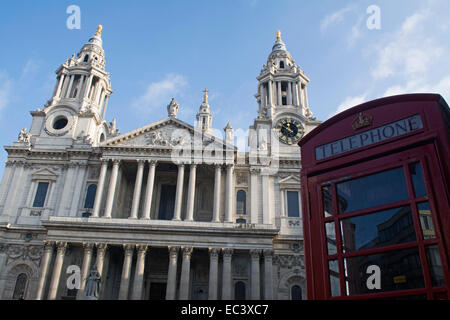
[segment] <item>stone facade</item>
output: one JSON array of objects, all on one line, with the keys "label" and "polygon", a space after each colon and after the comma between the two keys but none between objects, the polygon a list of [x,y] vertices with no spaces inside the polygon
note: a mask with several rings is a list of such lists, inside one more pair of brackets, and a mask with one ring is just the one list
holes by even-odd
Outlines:
[{"label": "stone facade", "polygon": [[[279,34],[271,53],[258,78],[257,115],[249,131],[249,152],[242,153],[235,146],[235,132],[229,123],[225,129],[224,139],[212,135],[212,112],[206,90],[194,126],[176,118],[180,107],[174,98],[167,106],[168,117],[121,135],[114,119],[110,124],[105,119],[108,99],[112,92],[99,30],[79,52],[57,69],[57,81],[53,96],[43,108],[30,112],[33,118],[30,130],[23,129],[14,144],[5,147],[8,157],[0,186],[0,299],[83,299],[87,274],[95,267],[101,275],[99,299],[288,299],[306,296],[303,254],[302,219],[300,196],[300,153],[296,141],[319,124],[310,114],[306,89],[309,80],[288,52]],[[69,266],[79,267],[81,285],[74,289],[68,288],[67,281],[71,275]]]}]

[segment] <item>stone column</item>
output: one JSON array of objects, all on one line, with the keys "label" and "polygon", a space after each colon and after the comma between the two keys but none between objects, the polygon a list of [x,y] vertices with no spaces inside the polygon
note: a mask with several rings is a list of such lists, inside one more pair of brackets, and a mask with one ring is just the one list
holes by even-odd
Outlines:
[{"label": "stone column", "polygon": [[273,93],[272,84],[272,80],[269,79],[268,82],[268,106],[272,107],[273,103],[272,97]]},{"label": "stone column", "polygon": [[304,91],[305,101],[304,106],[305,104],[305,108],[309,108],[308,98],[307,87],[305,84]]},{"label": "stone column", "polygon": [[226,249],[222,249],[223,255],[223,262],[222,283],[222,300],[230,300],[232,299],[231,282],[231,265],[232,259],[233,249],[227,248]]},{"label": "stone column", "polygon": [[131,267],[134,248],[134,245],[130,244],[125,244],[123,245],[124,251],[124,259],[121,278],[119,293],[119,295],[118,299],[121,300],[127,300],[128,298],[129,286],[130,281]]},{"label": "stone column", "polygon": [[280,191],[280,217],[284,217],[286,216],[286,212],[285,205],[286,204],[285,199],[285,190],[283,189],[281,190]]},{"label": "stone column", "polygon": [[289,81],[288,83],[287,98],[287,104],[289,105],[293,105],[292,94],[292,82]]},{"label": "stone column", "polygon": [[108,167],[108,160],[103,159],[102,162],[100,174],[97,186],[92,217],[99,217],[100,208],[101,204],[105,180],[106,175]]},{"label": "stone column", "polygon": [[47,242],[44,242],[44,254],[42,259],[41,268],[41,273],[38,286],[36,297],[37,300],[41,300],[44,298],[45,292],[45,286],[47,279],[47,278],[49,271],[49,267],[51,259],[52,259],[54,246],[53,242],[49,241],[45,241]]},{"label": "stone column", "polygon": [[264,251],[264,268],[265,272],[264,289],[264,299],[267,300],[272,300],[273,298],[273,261],[272,263],[273,257],[273,250],[269,249],[265,250]]},{"label": "stone column", "polygon": [[86,282],[86,281],[91,264],[93,249],[93,243],[83,243],[84,252],[84,256],[83,261],[81,272],[81,279],[80,288],[77,293],[77,299],[79,300],[83,299]]},{"label": "stone column", "polygon": [[104,260],[107,247],[107,244],[105,243],[96,243],[97,251],[96,263],[95,264],[100,275],[101,276],[102,276],[103,270]]},{"label": "stone column", "polygon": [[281,83],[279,80],[277,83],[277,105],[280,106],[282,105],[282,98],[281,87]]},{"label": "stone column", "polygon": [[138,245],[137,247],[138,253],[137,257],[136,266],[133,285],[132,300],[141,300],[142,298],[142,293],[144,277],[145,263],[145,259],[148,246],[146,245]]},{"label": "stone column", "polygon": [[262,177],[262,200],[263,198],[262,204],[263,220],[263,224],[272,224],[272,214],[270,186],[271,181],[268,174],[263,174]]},{"label": "stone column", "polygon": [[90,75],[85,87],[84,97],[85,99],[89,97],[89,94],[91,87],[92,82],[94,75],[92,74]]},{"label": "stone column", "polygon": [[255,168],[251,168],[250,171],[250,220],[252,224],[257,224],[258,222],[258,216],[259,210],[258,212],[259,207],[258,206],[259,195],[258,176],[259,170]]},{"label": "stone column", "polygon": [[197,165],[195,164],[191,164],[190,167],[190,172],[188,189],[187,210],[187,215],[185,220],[188,221],[193,221],[194,207],[195,193],[196,175],[196,171]]},{"label": "stone column", "polygon": [[104,119],[106,114],[108,104],[110,95],[108,93],[105,97],[105,99],[102,111],[101,118]]},{"label": "stone column", "polygon": [[250,250],[251,260],[251,299],[254,300],[259,300],[260,298],[260,256],[261,250]]},{"label": "stone column", "polygon": [[209,276],[209,282],[208,299],[211,300],[217,300],[218,292],[218,261],[219,249],[215,248],[209,248],[210,261]]},{"label": "stone column", "polygon": [[169,263],[168,274],[166,292],[166,300],[174,300],[176,295],[176,283],[177,267],[178,253],[179,247],[173,246],[169,246]]},{"label": "stone column", "polygon": [[70,75],[69,77],[70,79],[69,84],[66,91],[65,98],[70,98],[70,94],[72,87],[75,75]]},{"label": "stone column", "polygon": [[220,222],[220,213],[221,193],[221,165],[216,165],[215,168],[215,173],[214,194],[213,215],[212,223],[213,222]]},{"label": "stone column", "polygon": [[176,190],[175,205],[174,212],[174,216],[173,220],[181,220],[181,211],[183,191],[184,173],[184,164],[179,164],[178,167],[178,173]]},{"label": "stone column", "polygon": [[113,166],[110,181],[108,193],[108,196],[106,204],[104,217],[107,218],[111,218],[111,217],[113,206],[115,196],[116,186],[118,174],[120,160],[115,159],[114,161],[113,159]]},{"label": "stone column", "polygon": [[61,92],[63,81],[65,77],[65,74],[61,73],[57,87],[56,91],[54,95],[55,98],[58,98]]},{"label": "stone column", "polygon": [[225,222],[232,222],[233,218],[233,198],[234,194],[233,189],[234,191],[233,176],[233,169],[234,169],[233,165],[227,165],[226,187],[226,207],[225,218]]},{"label": "stone column", "polygon": [[188,300],[189,298],[190,284],[190,264],[191,256],[193,249],[192,247],[185,247],[183,248],[182,249],[183,253],[182,268],[181,273],[180,286],[179,299],[182,300]]},{"label": "stone column", "polygon": [[147,180],[146,192],[145,199],[145,203],[143,213],[143,219],[150,219],[151,207],[153,191],[154,188],[155,170],[157,162],[153,160],[149,160],[149,168]]},{"label": "stone column", "polygon": [[54,300],[56,299],[62,268],[65,254],[67,246],[67,242],[58,242],[56,243],[57,249],[57,253],[56,258],[54,264],[53,272],[48,295],[48,300]]},{"label": "stone column", "polygon": [[298,106],[299,105],[298,98],[298,83],[297,81],[293,83],[293,101],[294,99],[293,104],[294,106]]},{"label": "stone column", "polygon": [[135,183],[134,192],[133,196],[132,207],[129,219],[137,219],[138,217],[138,213],[140,197],[141,195],[142,181],[144,166],[145,162],[142,160],[138,160],[138,166]]}]

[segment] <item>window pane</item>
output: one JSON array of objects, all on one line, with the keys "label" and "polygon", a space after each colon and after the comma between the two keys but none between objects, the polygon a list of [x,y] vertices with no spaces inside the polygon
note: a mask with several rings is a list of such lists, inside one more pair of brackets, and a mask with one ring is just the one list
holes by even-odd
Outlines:
[{"label": "window pane", "polygon": [[[409,249],[385,252],[376,254],[348,258],[344,259],[345,272],[346,276],[346,289],[348,295],[392,291],[418,288],[422,288],[425,286],[418,248],[414,247]],[[380,267],[380,289],[368,289],[368,282],[372,284],[372,280],[376,275],[375,271],[367,273],[368,268],[371,264]]]},{"label": "window pane", "polygon": [[48,182],[39,182],[38,185],[35,197],[33,204],[33,207],[43,207],[44,205],[47,192],[47,191],[49,184]]},{"label": "window pane", "polygon": [[338,260],[330,260],[328,264],[329,264],[329,279],[330,283],[331,295],[332,297],[339,296],[340,296],[340,286],[339,271]]},{"label": "window pane", "polygon": [[22,273],[20,274],[19,274],[16,280],[16,283],[13,294],[13,299],[24,299],[25,292],[27,284],[28,279],[26,275],[27,274]]},{"label": "window pane", "polygon": [[299,286],[296,285],[291,288],[291,300],[302,300],[302,292],[300,286]]},{"label": "window pane", "polygon": [[329,185],[322,187],[322,198],[324,214],[325,217],[329,217],[333,215],[332,195],[332,187]]},{"label": "window pane", "polygon": [[426,195],[426,190],[424,182],[422,168],[419,162],[412,164],[409,165],[411,177],[413,182],[414,192],[416,197],[421,197]]},{"label": "window pane", "polygon": [[288,213],[288,217],[298,217],[300,216],[299,199],[298,192],[287,191]]},{"label": "window pane", "polygon": [[237,196],[236,209],[237,214],[245,215],[246,213],[246,192],[242,190],[240,190],[237,192]]},{"label": "window pane", "polygon": [[421,226],[423,237],[425,239],[435,238],[436,236],[433,222],[430,208],[428,202],[418,203],[417,205]]},{"label": "window pane", "polygon": [[432,283],[433,286],[441,286],[445,285],[444,275],[443,272],[442,265],[437,245],[427,246],[426,249],[427,256],[429,267]]},{"label": "window pane", "polygon": [[413,223],[412,214],[410,206],[401,207],[364,215],[341,220],[341,232],[344,252],[349,252],[357,250],[376,248],[384,246],[409,242],[416,240],[416,236]]},{"label": "window pane", "polygon": [[327,247],[328,255],[336,254],[337,253],[336,240],[335,227],[335,223],[333,222],[329,222],[325,223],[326,234],[327,242]]},{"label": "window pane", "polygon": [[87,189],[85,201],[84,206],[84,208],[88,209],[92,209],[94,207],[94,203],[96,194],[97,186],[96,184],[91,184]]},{"label": "window pane", "polygon": [[402,167],[351,180],[346,182],[340,183],[336,185],[338,198],[339,213],[344,213],[354,211],[405,200],[409,198],[404,175],[403,168]]}]

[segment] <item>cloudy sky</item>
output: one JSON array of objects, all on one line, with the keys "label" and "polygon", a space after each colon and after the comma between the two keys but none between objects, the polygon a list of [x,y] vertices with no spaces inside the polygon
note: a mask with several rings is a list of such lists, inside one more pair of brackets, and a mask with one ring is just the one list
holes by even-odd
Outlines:
[{"label": "cloudy sky", "polygon": [[[98,24],[103,24],[102,40],[106,55],[106,70],[111,73],[112,87],[115,91],[109,102],[107,121],[117,118],[117,125],[123,133],[166,117],[166,106],[174,96],[180,105],[179,118],[192,124],[201,102],[204,88],[210,89],[209,100],[213,114],[213,127],[221,130],[229,120],[233,128],[246,130],[256,116],[256,79],[272,48],[276,30],[281,30],[283,39],[296,62],[311,79],[308,93],[311,110],[319,120],[325,120],[337,113],[362,102],[389,95],[417,92],[438,92],[450,102],[450,0],[343,1],[327,0],[239,0],[99,1],[37,1],[5,0],[0,2],[0,141],[2,146],[12,144],[21,129],[30,127],[31,119],[29,111],[41,108],[51,96],[55,83],[55,70],[68,58],[79,51],[94,33]],[[81,12],[80,29],[69,29],[66,22],[72,15],[66,11],[72,5],[78,6]],[[0,156],[2,164],[6,159],[6,152],[2,149]]]}]

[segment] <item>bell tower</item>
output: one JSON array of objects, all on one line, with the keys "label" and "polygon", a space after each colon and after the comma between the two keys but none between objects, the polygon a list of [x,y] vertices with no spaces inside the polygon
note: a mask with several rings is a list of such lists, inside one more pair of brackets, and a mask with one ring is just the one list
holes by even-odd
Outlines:
[{"label": "bell tower", "polygon": [[78,54],[71,57],[56,70],[57,79],[52,98],[45,104],[44,108],[31,112],[33,120],[30,132],[35,139],[35,146],[50,144],[67,147],[75,141],[87,143],[94,146],[105,140],[107,135],[113,134],[105,120],[105,116],[109,97],[113,92],[110,83],[109,73],[105,71],[105,54],[103,49],[101,36],[102,26],[98,25],[96,32],[81,49]]},{"label": "bell tower", "polygon": [[208,92],[210,92],[206,89],[203,91],[204,95],[202,104],[200,105],[199,112],[196,116],[196,127],[202,130],[202,132],[206,132],[210,134],[212,134],[212,116],[209,103],[208,102]]}]

